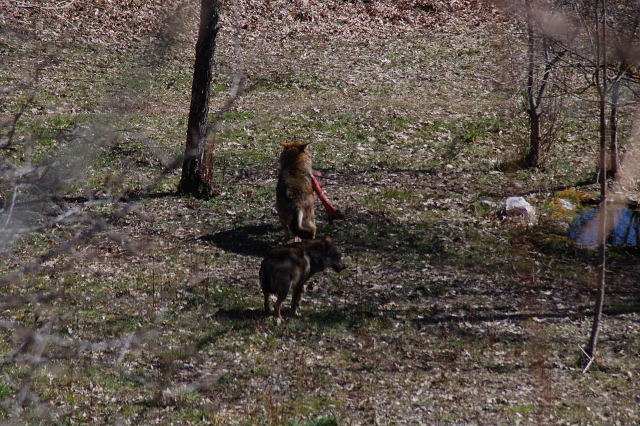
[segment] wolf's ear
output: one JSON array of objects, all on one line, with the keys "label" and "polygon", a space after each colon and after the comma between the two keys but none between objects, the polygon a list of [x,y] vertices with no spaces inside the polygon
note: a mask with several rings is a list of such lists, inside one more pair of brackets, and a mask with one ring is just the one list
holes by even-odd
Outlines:
[{"label": "wolf's ear", "polygon": [[307,146],[311,144],[311,142],[303,142],[305,143],[300,143],[299,145],[301,150],[304,151]]},{"label": "wolf's ear", "polygon": [[333,243],[333,241],[331,237],[327,236],[326,235],[323,239],[323,242],[327,245],[329,245]]},{"label": "wolf's ear", "polygon": [[291,144],[287,142],[279,142],[279,143],[282,147],[287,148],[287,147],[291,146]]}]

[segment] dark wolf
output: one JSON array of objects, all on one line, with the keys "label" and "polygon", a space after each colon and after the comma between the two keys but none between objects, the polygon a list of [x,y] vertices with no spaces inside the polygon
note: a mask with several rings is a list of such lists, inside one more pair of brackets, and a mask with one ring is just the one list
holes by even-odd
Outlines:
[{"label": "dark wolf", "polygon": [[313,274],[323,271],[328,267],[333,268],[337,273],[346,268],[341,259],[341,255],[329,237],[294,243],[272,249],[262,262],[259,274],[261,288],[264,296],[264,308],[266,313],[270,313],[270,295],[276,295],[277,299],[274,305],[274,315],[281,320],[281,305],[286,298],[291,288],[293,288],[291,311],[294,317],[299,306],[305,283]]}]

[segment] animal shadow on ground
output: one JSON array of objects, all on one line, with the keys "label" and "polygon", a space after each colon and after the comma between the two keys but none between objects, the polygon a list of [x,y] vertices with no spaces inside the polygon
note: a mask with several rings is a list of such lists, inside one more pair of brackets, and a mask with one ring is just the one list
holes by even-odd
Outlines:
[{"label": "animal shadow on ground", "polygon": [[226,309],[220,310],[215,314],[217,318],[237,321],[254,320],[263,319],[270,316],[270,314],[268,314],[262,309],[248,308],[244,309],[238,308],[233,308],[231,309]]},{"label": "animal shadow on ground", "polygon": [[272,225],[250,225],[199,237],[200,240],[210,243],[223,250],[247,256],[264,257],[278,239],[278,235],[279,229]]}]

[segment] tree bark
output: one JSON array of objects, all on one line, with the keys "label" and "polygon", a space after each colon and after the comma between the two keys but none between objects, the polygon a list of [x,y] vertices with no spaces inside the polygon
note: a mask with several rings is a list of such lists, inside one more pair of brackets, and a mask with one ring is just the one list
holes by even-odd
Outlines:
[{"label": "tree bark", "polygon": [[200,21],[198,39],[196,45],[190,109],[188,120],[185,151],[181,178],[178,188],[178,193],[185,195],[190,195],[200,198],[208,198],[213,195],[212,189],[213,156],[211,151],[212,147],[207,144],[207,120],[209,109],[209,102],[215,44],[218,30],[219,6],[218,0],[201,0]]},{"label": "tree bark", "polygon": [[536,101],[536,97],[534,88],[535,70],[535,35],[533,27],[531,5],[529,0],[525,0],[527,32],[527,93],[527,111],[529,118],[530,130],[528,151],[524,159],[525,166],[530,168],[538,166],[540,158],[540,119],[539,106]]},{"label": "tree bark", "polygon": [[540,140],[540,115],[535,111],[530,111],[529,114],[530,131],[529,138],[529,149],[527,154],[525,158],[525,165],[531,168],[539,166],[540,158],[541,145]]}]

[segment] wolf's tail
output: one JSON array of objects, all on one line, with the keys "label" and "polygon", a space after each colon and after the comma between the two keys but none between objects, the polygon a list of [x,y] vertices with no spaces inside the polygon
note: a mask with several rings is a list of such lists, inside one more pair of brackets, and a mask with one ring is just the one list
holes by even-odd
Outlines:
[{"label": "wolf's tail", "polygon": [[311,225],[311,227],[305,225],[303,222],[304,217],[302,209],[296,209],[296,213],[293,217],[290,224],[290,229],[293,234],[303,239],[310,239],[314,238],[315,234],[315,226]]}]

